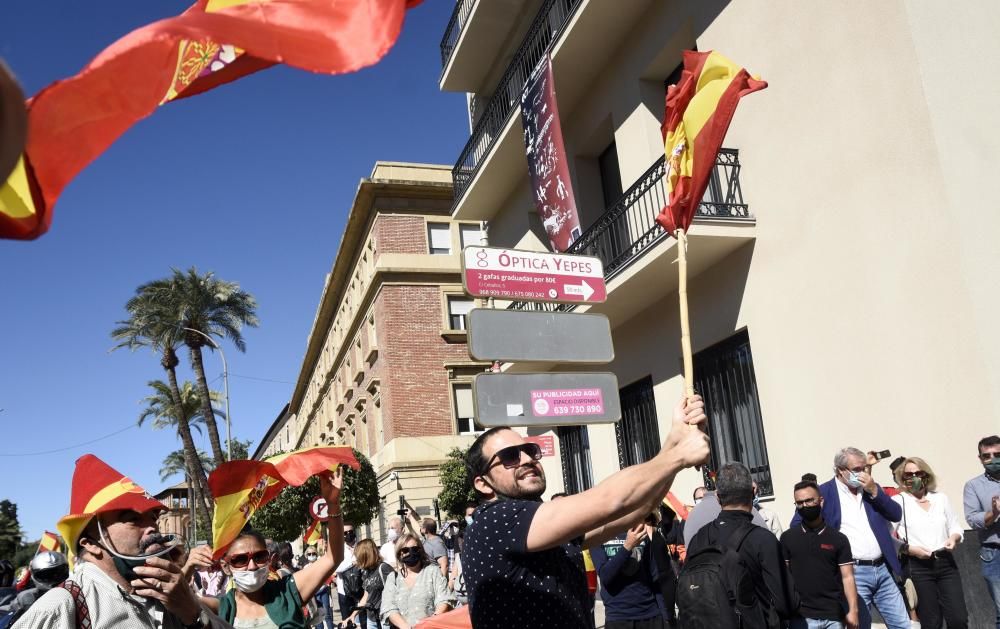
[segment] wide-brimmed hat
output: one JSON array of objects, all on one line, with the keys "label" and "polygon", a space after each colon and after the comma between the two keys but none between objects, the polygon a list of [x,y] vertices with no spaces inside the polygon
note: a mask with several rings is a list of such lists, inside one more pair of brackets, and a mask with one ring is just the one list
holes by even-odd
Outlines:
[{"label": "wide-brimmed hat", "polygon": [[86,454],[77,460],[72,482],[70,513],[59,520],[57,527],[67,544],[67,556],[71,564],[74,560],[80,535],[94,516],[100,513],[118,510],[131,510],[142,513],[152,510],[166,510],[166,506],[125,476],[92,454]]}]

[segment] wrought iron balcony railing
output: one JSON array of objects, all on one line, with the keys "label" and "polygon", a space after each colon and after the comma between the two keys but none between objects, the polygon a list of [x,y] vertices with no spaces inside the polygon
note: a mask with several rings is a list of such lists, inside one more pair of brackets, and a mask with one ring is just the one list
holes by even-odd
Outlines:
[{"label": "wrought iron balcony railing", "polygon": [[[459,203],[465,191],[506,124],[511,114],[517,110],[523,88],[532,71],[559,36],[583,0],[546,0],[540,9],[474,128],[470,137],[453,169],[453,177],[455,204]],[[461,7],[456,6],[456,18]],[[449,36],[446,30],[446,41]]]},{"label": "wrought iron balcony railing", "polygon": [[449,60],[472,8],[477,0],[458,0],[456,4],[440,44],[441,57],[442,61],[442,71],[446,68]]},{"label": "wrought iron balcony railing", "polygon": [[[566,253],[596,256],[602,260],[606,279],[610,279],[622,271],[652,247],[669,236],[656,222],[656,216],[666,204],[665,159],[661,157],[630,187],[614,205],[610,208],[567,249]],[[738,150],[724,148],[720,151],[705,194],[696,212],[696,220],[721,220],[752,221],[753,217],[743,199],[739,178],[740,165]],[[536,304],[525,302],[513,302],[508,309],[525,310],[572,310],[574,305]]]}]

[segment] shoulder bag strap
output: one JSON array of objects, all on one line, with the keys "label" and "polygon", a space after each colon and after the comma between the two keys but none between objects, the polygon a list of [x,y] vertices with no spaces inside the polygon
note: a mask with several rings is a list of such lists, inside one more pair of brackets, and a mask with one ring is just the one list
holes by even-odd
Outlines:
[{"label": "shoulder bag strap", "polygon": [[904,495],[904,492],[900,492],[899,494],[901,501],[905,537],[904,541],[908,544],[908,526],[906,514],[906,503]]},{"label": "shoulder bag strap", "polygon": [[72,581],[67,580],[61,586],[71,594],[75,605],[76,613],[75,623],[76,629],[92,629],[92,625],[88,606],[84,595],[79,585]]}]

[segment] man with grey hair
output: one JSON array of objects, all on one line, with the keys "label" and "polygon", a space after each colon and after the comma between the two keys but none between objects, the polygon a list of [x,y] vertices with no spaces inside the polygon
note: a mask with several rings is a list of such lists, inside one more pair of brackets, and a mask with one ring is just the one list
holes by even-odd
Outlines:
[{"label": "man with grey hair", "polygon": [[[893,576],[901,574],[901,568],[890,533],[889,522],[899,522],[902,516],[901,506],[892,500],[872,478],[865,453],[856,448],[846,447],[837,452],[834,459],[834,478],[822,484],[819,489],[823,500],[822,516],[827,526],[840,531],[849,539],[855,566],[855,579],[858,597],[864,603],[859,606],[859,628],[868,629],[871,625],[870,606],[875,605],[889,629],[909,629],[910,622],[902,596]],[[797,513],[790,526],[799,526],[801,519]]]},{"label": "man with grey hair", "polygon": [[[753,523],[753,483],[749,470],[740,462],[729,462],[720,467],[716,479],[716,496],[721,508],[719,516],[696,533],[688,545],[687,564],[692,567],[699,563],[699,556],[725,549],[735,550],[740,558],[740,567],[723,560],[720,567],[725,570],[743,569],[743,575],[725,574],[742,596],[753,590],[753,602],[740,596],[735,610],[740,616],[742,627],[749,629],[779,627],[781,620],[791,618],[798,606],[790,575],[778,539],[766,529]],[[679,607],[684,597],[679,586],[678,603]],[[681,607],[679,617],[683,619],[685,610]]]},{"label": "man with grey hair", "polygon": [[397,515],[389,517],[387,529],[386,541],[380,548],[380,554],[383,561],[391,566],[395,569],[397,565],[394,546],[396,541],[402,533],[404,526],[402,518]]}]

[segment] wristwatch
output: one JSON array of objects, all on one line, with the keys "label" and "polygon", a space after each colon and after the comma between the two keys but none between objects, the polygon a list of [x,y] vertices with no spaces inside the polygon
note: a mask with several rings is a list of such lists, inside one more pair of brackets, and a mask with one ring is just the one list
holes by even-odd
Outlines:
[{"label": "wristwatch", "polygon": [[206,611],[203,607],[196,618],[192,623],[183,625],[184,629],[206,629],[211,627],[211,618],[207,610]]}]

